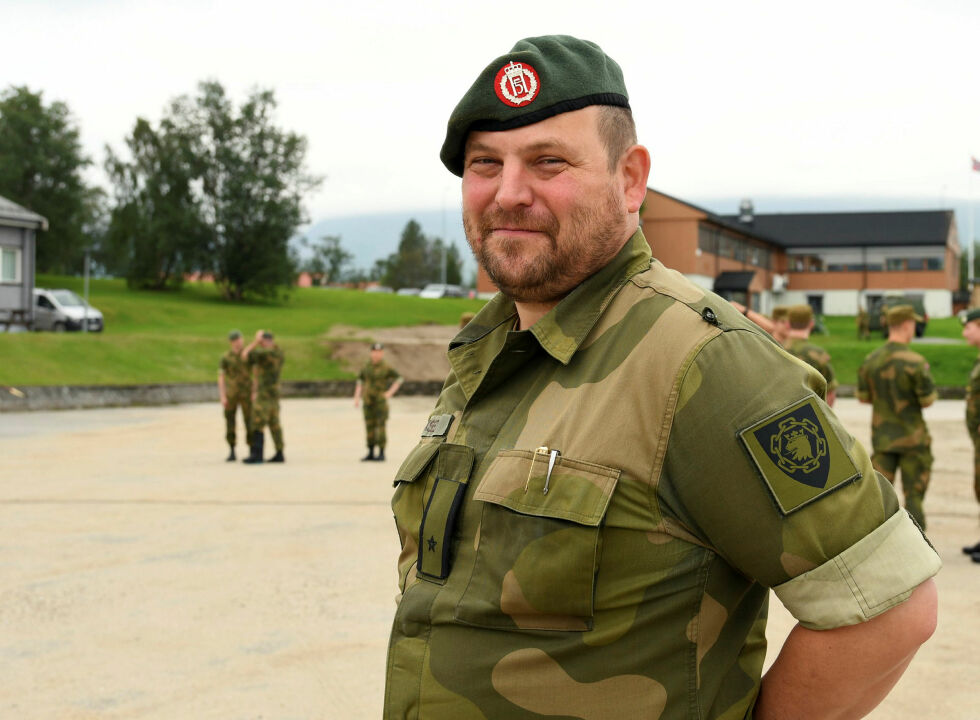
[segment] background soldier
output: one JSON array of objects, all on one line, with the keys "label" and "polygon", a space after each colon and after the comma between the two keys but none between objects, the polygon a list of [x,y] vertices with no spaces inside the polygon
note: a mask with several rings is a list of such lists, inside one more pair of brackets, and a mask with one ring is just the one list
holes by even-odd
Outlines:
[{"label": "background soldier", "polygon": [[866,340],[870,339],[870,319],[868,313],[864,307],[860,307],[856,319],[857,331],[858,339],[862,340]]},{"label": "background soldier", "polygon": [[[967,429],[974,446],[974,488],[976,500],[980,503],[980,356],[972,368],[967,386],[966,399],[966,421]],[[980,308],[973,308],[968,311],[964,318],[963,336],[970,345],[980,349]],[[963,552],[971,556],[974,562],[980,563],[980,541],[974,545],[963,548]]]},{"label": "background soldier", "polygon": [[[363,411],[365,420],[368,452],[362,461],[385,461],[386,423],[389,413],[388,401],[399,389],[403,381],[402,377],[383,360],[383,344],[374,342],[370,349],[370,360],[361,370],[355,386],[354,407],[358,408],[363,395]],[[375,456],[375,445],[379,449]]]},{"label": "background soldier", "polygon": [[773,309],[772,316],[772,327],[771,334],[780,344],[784,344],[789,330],[789,321],[788,317],[789,309],[787,306],[778,306]]},{"label": "background soldier", "polygon": [[238,407],[241,407],[245,431],[246,444],[250,444],[251,434],[252,411],[251,398],[251,379],[248,365],[242,357],[243,339],[240,331],[232,330],[228,336],[230,347],[220,360],[218,376],[218,384],[220,401],[223,407],[226,424],[226,439],[230,449],[227,461],[235,461],[236,427],[236,416]]},{"label": "background soldier", "polygon": [[933,458],[930,450],[931,439],[921,411],[933,403],[937,394],[927,361],[919,354],[909,349],[908,344],[914,335],[916,320],[921,321],[910,304],[889,308],[886,315],[889,335],[886,344],[868,355],[859,370],[858,400],[873,405],[872,422],[872,460],[876,469],[894,484],[897,467],[901,469],[905,507],[924,530],[926,526],[923,501],[929,481]]},{"label": "background soldier", "polygon": [[809,341],[810,335],[814,326],[814,319],[812,309],[809,305],[797,305],[788,309],[789,330],[784,345],[788,352],[817,369],[827,382],[826,403],[832,407],[835,401],[837,382],[829,353]]},{"label": "background soldier", "polygon": [[280,374],[284,359],[284,353],[274,341],[272,332],[258,330],[254,339],[243,351],[243,356],[251,367],[252,381],[253,418],[250,456],[243,461],[247,463],[263,463],[264,445],[264,427],[268,425],[277,452],[268,462],[284,462],[284,446],[279,414]]}]

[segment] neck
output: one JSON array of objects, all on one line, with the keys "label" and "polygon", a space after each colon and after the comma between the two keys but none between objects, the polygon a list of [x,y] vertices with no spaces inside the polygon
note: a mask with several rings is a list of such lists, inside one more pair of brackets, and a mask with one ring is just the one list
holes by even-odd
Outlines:
[{"label": "neck", "polygon": [[787,340],[797,339],[801,339],[806,340],[809,336],[809,331],[805,329],[790,329],[787,334]]},{"label": "neck", "polygon": [[540,303],[515,301],[515,305],[518,315],[518,323],[517,330],[526,330],[532,326],[560,302],[556,300]]},{"label": "neck", "polygon": [[910,338],[907,333],[901,332],[895,332],[889,331],[888,342],[893,342],[901,344],[909,344]]}]

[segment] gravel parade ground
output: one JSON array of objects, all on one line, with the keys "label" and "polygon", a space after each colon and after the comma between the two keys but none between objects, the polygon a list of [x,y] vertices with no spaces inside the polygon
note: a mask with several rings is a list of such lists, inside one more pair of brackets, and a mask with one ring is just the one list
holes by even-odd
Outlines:
[{"label": "gravel parade ground", "polygon": [[[364,463],[362,414],[346,399],[285,400],[282,404],[286,464],[253,466],[225,462],[224,425],[219,404],[0,414],[0,509],[4,531],[0,548],[0,718],[68,720],[121,719],[357,720],[381,717],[386,646],[394,608],[397,537],[389,505],[392,473],[418,439],[434,401],[428,397],[395,398],[392,402],[387,463]],[[980,674],[980,568],[959,550],[980,540],[977,505],[972,492],[972,448],[963,424],[963,401],[940,401],[925,413],[933,437],[934,469],[926,504],[930,538],[946,563],[937,579],[940,595],[939,628],[889,698],[870,717],[879,720],[977,720],[980,716],[977,685]],[[842,398],[835,408],[853,434],[868,443],[871,408]],[[770,625],[770,660],[793,622],[774,597]]]}]

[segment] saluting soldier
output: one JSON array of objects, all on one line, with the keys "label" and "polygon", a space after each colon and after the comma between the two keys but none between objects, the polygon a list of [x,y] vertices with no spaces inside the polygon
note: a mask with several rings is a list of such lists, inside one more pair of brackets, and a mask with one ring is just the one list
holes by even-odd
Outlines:
[{"label": "saluting soldier", "polygon": [[771,321],[772,325],[771,335],[775,338],[778,343],[784,344],[789,331],[789,306],[777,306],[773,308]]},{"label": "saluting soldier", "polygon": [[[980,357],[978,357],[971,371],[966,390],[966,424],[968,432],[974,446],[974,490],[976,499],[980,504]],[[980,308],[973,308],[968,310],[964,318],[963,336],[970,345],[980,349]],[[980,541],[974,545],[963,547],[963,552],[972,556],[973,562],[980,563]]]},{"label": "saluting soldier", "polygon": [[284,462],[284,449],[283,434],[280,422],[279,404],[280,388],[279,380],[284,359],[284,353],[274,341],[274,334],[268,331],[258,330],[252,342],[242,352],[251,369],[252,385],[253,419],[250,456],[243,461],[247,463],[262,463],[264,458],[264,427],[268,426],[277,452],[267,462]]},{"label": "saluting soldier", "polygon": [[370,349],[370,360],[361,370],[355,386],[354,407],[358,407],[363,399],[363,412],[365,421],[368,452],[362,461],[385,461],[386,423],[389,413],[388,401],[399,389],[403,381],[402,377],[384,361],[384,347],[382,343],[373,343]]},{"label": "saluting soldier", "polygon": [[805,304],[791,307],[788,311],[789,328],[784,346],[788,352],[818,370],[827,383],[826,400],[828,405],[834,405],[838,384],[829,353],[809,340],[814,324],[814,318],[812,308]]},{"label": "saluting soldier", "polygon": [[928,363],[923,356],[911,350],[908,345],[915,332],[915,322],[921,320],[911,305],[900,305],[887,309],[888,340],[886,344],[868,355],[859,369],[857,396],[860,402],[872,404],[872,460],[876,469],[894,484],[897,469],[901,468],[901,478],[906,508],[922,528],[926,528],[923,501],[929,483],[932,463],[931,438],[921,410],[932,404],[938,396]]},{"label": "saluting soldier", "polygon": [[243,340],[241,331],[233,330],[228,334],[229,348],[220,361],[218,375],[218,385],[220,401],[224,411],[226,426],[226,440],[230,449],[227,461],[235,461],[236,429],[236,414],[240,406],[244,424],[246,445],[250,444],[252,419],[251,392],[251,378],[247,362],[242,358]]}]

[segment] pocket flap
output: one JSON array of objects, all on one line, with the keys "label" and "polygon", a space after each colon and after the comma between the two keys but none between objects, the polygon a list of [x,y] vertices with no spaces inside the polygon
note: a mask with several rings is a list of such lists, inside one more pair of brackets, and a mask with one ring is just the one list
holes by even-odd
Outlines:
[{"label": "pocket flap", "polygon": [[409,483],[416,481],[431,461],[443,442],[422,442],[413,449],[402,463],[397,472],[394,481],[395,485],[402,482]]},{"label": "pocket flap", "polygon": [[[501,451],[490,465],[474,494],[475,499],[500,505],[522,514],[562,519],[589,526],[598,526],[601,522],[621,473],[618,469],[559,456],[548,479],[548,456],[522,450]],[[548,493],[543,492],[547,482]]]}]

